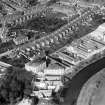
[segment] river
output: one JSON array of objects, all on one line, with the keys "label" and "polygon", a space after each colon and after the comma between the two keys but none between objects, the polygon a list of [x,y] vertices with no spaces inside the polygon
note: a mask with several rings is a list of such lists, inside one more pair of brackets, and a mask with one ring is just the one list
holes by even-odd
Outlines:
[{"label": "river", "polygon": [[86,67],[82,70],[75,76],[73,78],[71,81],[70,85],[66,90],[65,88],[63,92],[64,96],[64,102],[59,104],[62,105],[75,105],[75,103],[77,99],[81,89],[84,83],[93,75],[102,69],[105,68],[105,57],[103,58],[100,60],[99,60],[96,62]]}]

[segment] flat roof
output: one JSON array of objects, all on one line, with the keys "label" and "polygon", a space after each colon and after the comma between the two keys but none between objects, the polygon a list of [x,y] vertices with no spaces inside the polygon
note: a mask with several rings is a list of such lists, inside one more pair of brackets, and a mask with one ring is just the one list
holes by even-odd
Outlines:
[{"label": "flat roof", "polygon": [[41,59],[42,60],[37,59],[39,60],[34,60],[27,63],[26,64],[26,65],[35,67],[39,66],[39,65],[44,63],[46,61]]}]

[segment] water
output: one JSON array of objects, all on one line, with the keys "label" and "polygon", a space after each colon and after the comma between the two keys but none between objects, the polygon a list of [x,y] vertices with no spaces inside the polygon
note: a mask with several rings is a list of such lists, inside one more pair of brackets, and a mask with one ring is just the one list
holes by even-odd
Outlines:
[{"label": "water", "polygon": [[82,87],[85,82],[93,75],[102,69],[105,68],[105,57],[100,60],[86,67],[75,76],[73,78],[70,85],[67,89],[65,89],[63,93],[64,93],[64,102],[59,105],[75,105],[75,103]]}]

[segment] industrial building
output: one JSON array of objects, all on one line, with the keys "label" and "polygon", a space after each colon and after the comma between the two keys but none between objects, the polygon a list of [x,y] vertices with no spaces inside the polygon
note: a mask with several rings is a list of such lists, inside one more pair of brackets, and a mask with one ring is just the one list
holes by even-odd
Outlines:
[{"label": "industrial building", "polygon": [[45,67],[46,69],[46,62],[42,60],[39,60],[35,61],[31,61],[25,64],[25,69],[34,73],[37,73],[42,71],[42,73]]}]

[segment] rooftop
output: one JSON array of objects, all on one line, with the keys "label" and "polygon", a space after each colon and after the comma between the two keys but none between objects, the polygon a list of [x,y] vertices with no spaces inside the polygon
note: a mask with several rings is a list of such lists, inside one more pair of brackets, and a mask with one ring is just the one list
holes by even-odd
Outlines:
[{"label": "rooftop", "polygon": [[51,64],[48,66],[49,67],[45,69],[54,70],[64,69],[64,67],[57,63],[52,63],[54,64]]},{"label": "rooftop", "polygon": [[27,63],[28,66],[31,66],[36,67],[44,63],[45,61],[46,60],[39,59],[38,60],[34,60]]},{"label": "rooftop", "polygon": [[22,39],[28,38],[26,36],[22,35],[20,36],[19,36],[16,38],[14,39],[17,41],[24,40]]}]

